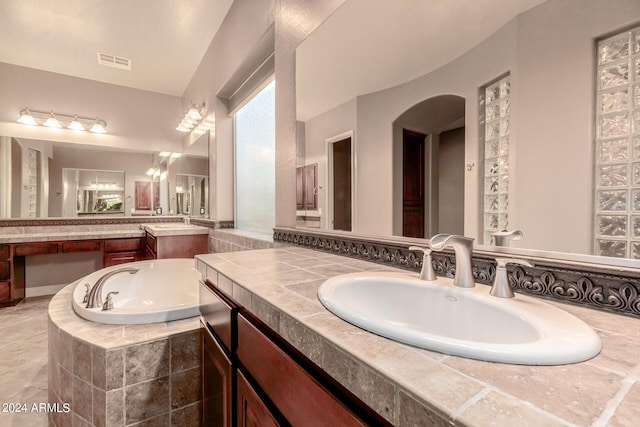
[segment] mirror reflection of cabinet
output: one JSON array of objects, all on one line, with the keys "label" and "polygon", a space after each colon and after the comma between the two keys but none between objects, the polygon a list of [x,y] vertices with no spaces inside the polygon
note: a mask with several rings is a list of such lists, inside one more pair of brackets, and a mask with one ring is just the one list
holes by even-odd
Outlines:
[{"label": "mirror reflection of cabinet", "polygon": [[135,181],[135,210],[151,210],[152,208],[151,181]]},{"label": "mirror reflection of cabinet", "polygon": [[181,215],[198,216],[208,216],[208,200],[209,194],[208,176],[176,174],[176,204],[177,214]]},{"label": "mirror reflection of cabinet", "polygon": [[316,210],[318,206],[318,195],[317,197],[318,184],[317,163],[307,165],[298,167],[296,168],[296,202],[298,210]]}]

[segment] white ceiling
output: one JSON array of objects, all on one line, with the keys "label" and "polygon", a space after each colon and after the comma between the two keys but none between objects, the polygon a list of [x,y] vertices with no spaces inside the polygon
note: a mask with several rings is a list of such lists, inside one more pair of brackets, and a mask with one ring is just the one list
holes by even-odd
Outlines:
[{"label": "white ceiling", "polygon": [[[226,14],[233,0],[0,0],[0,62],[8,63],[108,83],[177,96],[182,96]],[[132,65],[130,71],[98,65],[96,51],[131,59]]]},{"label": "white ceiling", "polygon": [[480,43],[519,14],[543,2],[545,0],[348,0],[296,49],[296,107],[298,119],[304,121],[358,96],[395,86],[424,75],[439,68],[465,53]]}]

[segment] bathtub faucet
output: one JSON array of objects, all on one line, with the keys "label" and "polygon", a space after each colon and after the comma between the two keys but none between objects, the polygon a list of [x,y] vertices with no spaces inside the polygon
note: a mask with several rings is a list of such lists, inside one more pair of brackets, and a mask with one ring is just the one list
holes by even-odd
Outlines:
[{"label": "bathtub faucet", "polygon": [[106,273],[98,279],[89,292],[86,308],[101,308],[103,304],[102,299],[102,289],[106,281],[111,277],[117,274],[126,272],[131,274],[135,274],[139,271],[139,267],[126,267],[118,269]]}]

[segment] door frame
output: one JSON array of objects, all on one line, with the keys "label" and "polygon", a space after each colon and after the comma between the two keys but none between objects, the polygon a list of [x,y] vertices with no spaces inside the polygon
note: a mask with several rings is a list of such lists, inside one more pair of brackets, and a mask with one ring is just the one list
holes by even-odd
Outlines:
[{"label": "door frame", "polygon": [[333,155],[332,144],[343,140],[349,138],[351,139],[351,216],[351,231],[355,232],[356,205],[355,201],[357,193],[356,190],[356,174],[357,168],[354,131],[350,130],[326,139],[325,140],[325,149],[327,162],[326,167],[326,178],[325,182],[326,194],[326,212],[324,225],[327,230],[333,230],[334,213],[333,198]]}]

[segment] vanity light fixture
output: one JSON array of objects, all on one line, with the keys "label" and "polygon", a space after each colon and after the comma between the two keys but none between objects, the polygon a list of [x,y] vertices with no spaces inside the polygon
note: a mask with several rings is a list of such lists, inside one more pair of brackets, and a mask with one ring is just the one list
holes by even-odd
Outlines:
[{"label": "vanity light fixture", "polygon": [[53,112],[52,111],[50,117],[42,124],[45,126],[56,128],[62,128],[62,126],[55,116]]},{"label": "vanity light fixture", "polygon": [[194,129],[203,118],[204,111],[205,107],[205,102],[201,106],[197,106],[192,103],[191,107],[186,113],[184,117],[180,123],[176,128],[176,130],[186,133]]},{"label": "vanity light fixture", "polygon": [[97,133],[102,133],[102,134],[106,133],[105,125],[103,121],[99,120],[97,117],[93,125],[89,130],[90,132]]},{"label": "vanity light fixture", "polygon": [[20,123],[28,125],[37,125],[37,123],[34,118],[31,114],[30,110],[27,107],[26,109],[21,111],[20,113],[20,117],[17,121]]},{"label": "vanity light fixture", "polygon": [[74,115],[74,118],[72,122],[66,127],[73,130],[85,130],[84,126],[78,121],[77,115]]},{"label": "vanity light fixture", "polygon": [[95,118],[81,117],[76,114],[72,115],[68,115],[54,112],[53,111],[47,112],[32,110],[25,108],[20,113],[20,117],[17,121],[20,123],[35,126],[42,125],[54,128],[61,128],[65,127],[74,130],[88,130],[93,133],[106,133],[106,122],[97,117]]}]

